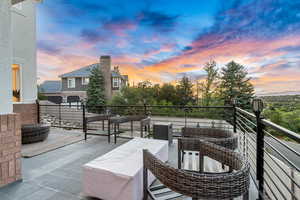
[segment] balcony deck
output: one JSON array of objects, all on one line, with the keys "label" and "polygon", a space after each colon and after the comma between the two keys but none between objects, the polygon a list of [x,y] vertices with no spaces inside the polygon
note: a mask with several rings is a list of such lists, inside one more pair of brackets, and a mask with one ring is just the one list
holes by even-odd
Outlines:
[{"label": "balcony deck", "polygon": [[[107,144],[107,137],[90,137],[87,141],[83,141],[57,149],[53,151],[30,158],[24,158],[22,161],[23,181],[21,182],[14,183],[0,189],[0,199],[11,200],[20,200],[18,199],[27,200],[71,200],[69,199],[75,200],[79,199],[86,200],[92,200],[93,198],[84,197],[81,192],[81,177],[82,165],[106,153],[124,143],[128,141],[128,139],[123,139],[119,138],[117,144]],[[170,145],[169,154],[170,163],[175,166],[177,165],[177,144]],[[257,192],[253,184],[251,182],[250,191],[250,199],[256,199]],[[208,163],[208,167],[213,164],[214,163]]]}]

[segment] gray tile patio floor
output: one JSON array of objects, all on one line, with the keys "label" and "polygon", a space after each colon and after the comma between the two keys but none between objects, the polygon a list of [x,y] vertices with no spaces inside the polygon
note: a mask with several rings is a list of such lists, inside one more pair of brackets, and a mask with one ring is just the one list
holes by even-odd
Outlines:
[{"label": "gray tile patio floor", "polygon": [[[106,153],[120,145],[128,141],[129,140],[119,138],[117,144],[107,144],[107,137],[92,137],[86,141],[82,141],[35,157],[22,160],[23,181],[21,182],[14,183],[0,189],[0,200],[77,200],[81,199],[86,200],[92,200],[92,198],[84,197],[81,193],[81,175],[82,165]],[[175,165],[177,157],[176,145],[173,144],[170,149],[170,162]],[[255,199],[252,193],[250,190],[250,199]]]}]

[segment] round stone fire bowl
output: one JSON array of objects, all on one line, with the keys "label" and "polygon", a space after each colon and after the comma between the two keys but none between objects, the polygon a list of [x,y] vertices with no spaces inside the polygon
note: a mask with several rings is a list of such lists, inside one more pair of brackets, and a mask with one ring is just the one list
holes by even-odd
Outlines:
[{"label": "round stone fire bowl", "polygon": [[22,144],[27,144],[39,142],[44,141],[48,136],[50,130],[50,126],[49,125],[41,124],[30,124],[28,125],[22,125],[21,129],[22,137]]}]

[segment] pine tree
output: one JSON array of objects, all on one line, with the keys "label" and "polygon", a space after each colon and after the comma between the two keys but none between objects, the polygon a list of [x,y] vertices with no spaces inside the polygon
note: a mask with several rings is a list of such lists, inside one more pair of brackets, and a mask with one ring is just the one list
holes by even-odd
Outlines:
[{"label": "pine tree", "polygon": [[172,104],[176,104],[177,103],[176,100],[177,98],[176,93],[176,89],[173,84],[168,83],[164,83],[161,87],[160,89],[158,101],[160,102],[161,101],[172,102]]},{"label": "pine tree", "polygon": [[254,96],[254,88],[252,84],[250,83],[250,79],[251,78],[247,77],[248,73],[243,65],[238,64],[233,61],[231,61],[221,69],[220,86],[219,94],[225,104],[230,104],[234,98],[235,100],[236,98],[238,106],[242,107],[243,108],[250,108],[250,101]]},{"label": "pine tree", "polygon": [[214,93],[215,95],[215,90],[217,86],[218,72],[217,66],[215,61],[211,61],[206,63],[204,69],[207,74],[207,76],[205,80],[201,83],[200,88],[201,93],[202,91],[203,100],[203,104],[204,106],[208,106],[212,104],[211,103]]},{"label": "pine tree", "polygon": [[105,91],[104,93],[105,87],[104,82],[104,78],[100,69],[98,68],[100,67],[96,67],[92,69],[90,77],[89,76],[90,80],[87,89],[87,107],[89,111],[98,112],[102,111],[100,110],[102,109],[97,108],[97,106],[105,105],[106,101],[105,96]]},{"label": "pine tree", "polygon": [[190,79],[186,76],[185,76],[178,82],[180,83],[176,86],[177,104],[182,105],[187,105],[189,103],[194,103],[193,86],[193,85]]}]

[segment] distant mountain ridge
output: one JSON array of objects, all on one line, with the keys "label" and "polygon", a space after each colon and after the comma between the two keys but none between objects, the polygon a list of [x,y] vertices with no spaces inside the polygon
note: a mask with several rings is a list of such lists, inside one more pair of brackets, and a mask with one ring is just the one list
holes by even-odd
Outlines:
[{"label": "distant mountain ridge", "polygon": [[300,95],[300,91],[285,91],[281,92],[277,92],[269,93],[265,93],[257,94],[257,96],[279,96],[294,95]]}]

